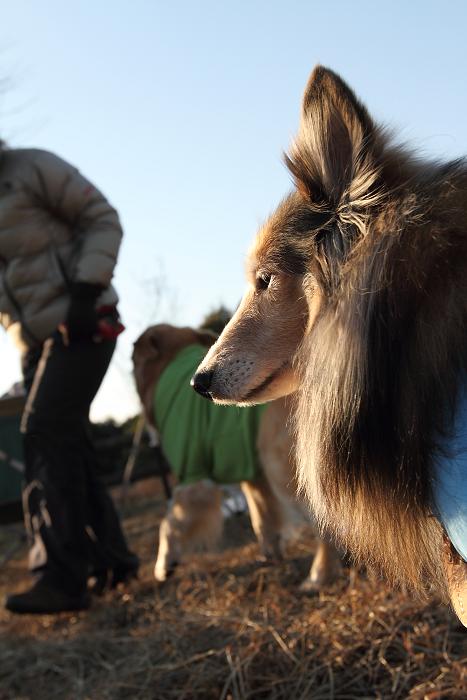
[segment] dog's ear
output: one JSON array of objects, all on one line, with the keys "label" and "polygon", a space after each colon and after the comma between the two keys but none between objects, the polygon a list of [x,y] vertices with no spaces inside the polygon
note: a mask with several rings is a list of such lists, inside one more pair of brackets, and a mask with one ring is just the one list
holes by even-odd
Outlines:
[{"label": "dog's ear", "polygon": [[374,182],[374,170],[370,164],[372,141],[376,132],[375,127],[366,109],[340,77],[330,70],[318,65],[311,74],[304,94],[300,127],[297,137],[285,159],[287,166],[294,178],[298,190],[318,209],[335,212],[344,199],[347,204],[363,195],[362,189],[368,190]]},{"label": "dog's ear", "polygon": [[218,337],[218,335],[211,331],[206,329],[196,329],[195,331],[197,338],[198,342],[205,347],[210,348],[214,344]]},{"label": "dog's ear", "polygon": [[159,353],[159,343],[158,338],[156,334],[151,334],[148,339],[148,345],[150,348],[153,354],[156,355]]},{"label": "dog's ear", "polygon": [[156,330],[148,329],[133,343],[133,356],[142,355],[145,357],[156,357],[159,352],[158,334]]}]

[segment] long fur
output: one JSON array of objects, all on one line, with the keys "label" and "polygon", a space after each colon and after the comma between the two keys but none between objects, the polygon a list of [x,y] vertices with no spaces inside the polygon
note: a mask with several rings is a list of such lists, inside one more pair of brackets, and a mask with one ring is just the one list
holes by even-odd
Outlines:
[{"label": "long fur", "polygon": [[287,247],[311,281],[310,290],[317,284],[323,299],[318,319],[302,344],[297,361],[301,380],[296,419],[299,478],[321,523],[349,548],[357,560],[375,565],[394,581],[404,582],[421,592],[443,587],[441,528],[432,511],[433,464],[450,432],[460,384],[467,375],[467,168],[464,160],[448,164],[424,163],[403,149],[395,148],[383,130],[374,125],[366,110],[338,76],[320,66],[313,73],[305,93],[300,131],[286,160],[298,188],[281,207],[291,211],[287,220],[297,220],[294,226],[283,229]]}]

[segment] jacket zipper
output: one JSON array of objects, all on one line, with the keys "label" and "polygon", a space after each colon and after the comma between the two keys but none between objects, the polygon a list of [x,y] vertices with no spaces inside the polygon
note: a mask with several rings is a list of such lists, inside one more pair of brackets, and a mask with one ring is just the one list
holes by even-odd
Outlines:
[{"label": "jacket zipper", "polygon": [[58,266],[61,273],[66,286],[67,290],[71,290],[71,282],[65,267],[65,265],[57,250],[55,245],[53,243],[53,254]]}]

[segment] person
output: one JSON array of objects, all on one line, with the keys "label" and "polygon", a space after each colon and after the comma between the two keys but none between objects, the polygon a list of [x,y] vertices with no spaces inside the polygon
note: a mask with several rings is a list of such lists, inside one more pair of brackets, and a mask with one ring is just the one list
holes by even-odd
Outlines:
[{"label": "person", "polygon": [[111,281],[122,236],[118,215],[99,191],[72,166],[52,153],[37,149],[12,149],[0,145],[0,321],[20,350],[26,401],[21,423],[25,468],[23,503],[25,522],[30,541],[29,567],[36,580],[28,591],[7,596],[6,609],[16,613],[45,613],[84,609],[89,606],[88,578],[93,574],[112,585],[136,575],[139,561],[127,546],[113,502],[96,473],[96,455],[89,434],[89,408],[108,368],[121,329],[117,309],[118,298]]}]

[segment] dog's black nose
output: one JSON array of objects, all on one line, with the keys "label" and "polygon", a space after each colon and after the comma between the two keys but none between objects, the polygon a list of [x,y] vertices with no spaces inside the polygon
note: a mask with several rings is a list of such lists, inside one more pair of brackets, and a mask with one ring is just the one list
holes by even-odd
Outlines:
[{"label": "dog's black nose", "polygon": [[197,372],[192,378],[190,383],[194,390],[202,396],[210,400],[213,400],[211,395],[209,391],[211,384],[212,379],[214,372],[211,370]]}]

